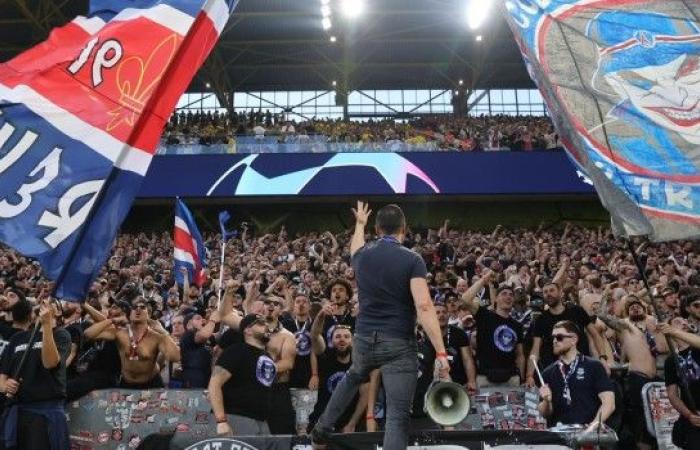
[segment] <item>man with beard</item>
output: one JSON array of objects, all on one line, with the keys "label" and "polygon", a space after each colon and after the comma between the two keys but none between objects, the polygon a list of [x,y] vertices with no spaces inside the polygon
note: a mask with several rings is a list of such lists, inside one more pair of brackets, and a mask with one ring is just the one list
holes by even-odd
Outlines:
[{"label": "man with beard", "polygon": [[264,349],[269,340],[269,333],[265,319],[260,315],[248,314],[240,322],[240,330],[244,336],[244,342],[235,343],[225,349],[217,361],[208,386],[209,398],[217,425],[218,436],[246,435],[263,436],[271,434],[266,422],[271,412],[272,398],[272,385],[276,375],[275,363]]},{"label": "man with beard", "polygon": [[641,300],[632,294],[623,298],[628,319],[621,319],[609,314],[607,304],[610,294],[607,288],[603,295],[603,301],[598,312],[598,317],[609,327],[615,331],[621,346],[622,358],[629,363],[626,379],[626,409],[624,413],[624,419],[637,440],[638,449],[652,449],[654,438],[647,433],[644,412],[642,390],[645,384],[656,381],[656,357],[661,350],[665,351],[665,344],[661,349],[657,347],[657,342],[662,343],[663,339],[656,339],[654,320],[647,316],[645,307]]},{"label": "man with beard", "polygon": [[141,297],[137,297],[132,304],[132,308],[129,319],[124,328],[116,328],[111,325],[122,325],[121,319],[109,319],[95,324],[85,331],[85,338],[96,340],[116,341],[119,350],[121,362],[121,374],[120,387],[130,389],[147,389],[163,387],[163,382],[158,370],[157,362],[159,354],[163,354],[166,360],[172,362],[180,362],[180,350],[172,338],[162,326],[160,322],[149,319],[148,303]]},{"label": "man with beard", "polygon": [[[670,403],[679,414],[679,419],[674,423],[672,436],[673,444],[682,449],[697,449],[700,441],[700,413],[691,409],[687,406],[693,403],[697,407],[700,403],[700,349],[700,339],[690,331],[687,320],[681,317],[675,317],[670,320],[670,325],[659,324],[660,331],[671,336],[676,344],[679,356],[667,358],[664,368],[665,374],[665,382]],[[681,384],[688,383],[688,389],[681,389]],[[693,399],[687,397],[688,392]]]},{"label": "man with beard", "polygon": [[146,301],[150,303],[152,302],[158,305],[162,308],[163,306],[163,299],[158,292],[153,278],[150,274],[143,277],[142,290],[142,295]]},{"label": "man with beard", "polygon": [[681,315],[686,318],[690,327],[691,331],[697,334],[700,334],[700,288],[694,287],[687,287],[681,291]]},{"label": "man with beard", "polygon": [[607,352],[607,347],[604,340],[595,326],[595,322],[580,305],[565,305],[562,301],[562,292],[557,280],[561,278],[568,268],[568,260],[565,260],[554,279],[543,286],[543,297],[548,307],[534,322],[532,326],[533,343],[528,363],[526,384],[530,387],[535,387],[534,370],[534,361],[538,361],[541,367],[545,367],[554,362],[552,331],[555,323],[566,320],[573,322],[579,330],[585,330],[577,339],[578,350],[585,356],[591,355],[589,337],[601,359],[610,361],[611,356]]},{"label": "man with beard", "polygon": [[309,292],[309,298],[312,303],[317,302],[321,302],[323,295],[322,286],[320,280],[315,279],[311,282]]},{"label": "man with beard", "polygon": [[[345,376],[351,365],[352,343],[352,333],[347,325],[339,325],[334,330],[332,338],[334,344],[332,348],[326,346],[321,336],[319,327],[314,327],[312,332],[313,352],[318,357],[319,371],[319,389],[318,398],[313,411],[309,417],[309,430],[313,429],[318,419],[325,409],[337,385]],[[359,420],[367,405],[367,390],[366,385],[361,391],[363,401],[360,401],[360,395],[356,395],[335,423],[335,428],[348,432],[354,432]],[[319,314],[326,316],[326,312],[322,310]]]},{"label": "man with beard", "polygon": [[296,342],[296,358],[294,363],[294,367],[290,375],[290,387],[304,389],[314,389],[310,384],[312,376],[316,378],[315,383],[315,388],[318,388],[318,370],[312,370],[311,345],[311,321],[309,313],[310,309],[310,303],[308,297],[302,293],[297,293],[294,299],[293,313],[291,317],[283,321],[284,327],[294,335]]},{"label": "man with beard", "polygon": [[354,331],[355,323],[355,317],[353,317],[349,301],[353,294],[352,286],[346,280],[338,278],[334,280],[329,284],[327,292],[328,296],[333,312],[325,323],[323,331],[323,336],[327,347],[332,347],[333,343],[331,338],[334,328],[339,325],[345,325]]},{"label": "man with beard", "polygon": [[213,311],[207,321],[201,314],[195,313],[188,314],[184,319],[184,324],[186,331],[180,340],[182,376],[183,387],[188,388],[206,388],[211,375],[212,353],[213,341],[211,342],[215,329],[219,323],[219,315],[218,311]]},{"label": "man with beard", "polygon": [[593,430],[606,421],[615,410],[614,386],[601,363],[580,353],[577,347],[580,332],[572,321],[561,321],[554,324],[552,332],[553,352],[558,359],[546,368],[542,374],[545,384],[540,387],[540,395],[542,399],[538,406],[540,413],[552,424],[560,423],[586,425],[589,430]]},{"label": "man with beard", "polygon": [[[118,375],[121,371],[121,358],[115,341],[96,341],[87,343],[77,358],[76,365],[77,377],[68,380],[67,391],[67,400],[72,401],[81,397],[94,390],[103,389],[116,386],[118,382]],[[114,301],[109,306],[106,317],[85,302],[84,307],[97,323],[111,318],[114,328],[121,326],[126,323],[131,311],[130,305],[123,301]]]},{"label": "man with beard", "polygon": [[270,338],[266,346],[266,350],[270,355],[275,363],[277,377],[272,387],[272,399],[271,412],[267,419],[271,434],[294,434],[296,430],[295,412],[292,406],[289,381],[296,357],[296,341],[293,334],[282,326],[278,318],[283,311],[284,300],[278,297],[271,296],[262,301],[265,307],[265,319]]}]

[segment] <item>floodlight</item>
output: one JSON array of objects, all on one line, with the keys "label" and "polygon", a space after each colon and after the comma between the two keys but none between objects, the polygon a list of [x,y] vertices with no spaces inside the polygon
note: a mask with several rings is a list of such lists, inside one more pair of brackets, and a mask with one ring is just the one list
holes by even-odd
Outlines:
[{"label": "floodlight", "polygon": [[469,0],[467,7],[467,22],[470,29],[475,30],[479,28],[488,17],[492,1],[490,0]]},{"label": "floodlight", "polygon": [[365,0],[341,0],[341,10],[343,15],[351,19],[357,18],[364,12],[365,6]]},{"label": "floodlight", "polygon": [[475,38],[475,39],[477,42],[481,42],[483,38],[482,35],[477,35]]},{"label": "floodlight", "polygon": [[331,10],[329,5],[322,5],[321,8],[321,13],[323,17],[329,17],[331,14]]},{"label": "floodlight", "polygon": [[336,86],[337,84],[336,80],[333,80],[332,83],[333,86]]},{"label": "floodlight", "polygon": [[336,36],[330,36],[330,42],[335,43],[337,39]]},{"label": "floodlight", "polygon": [[207,89],[211,88],[211,85],[208,81],[207,83],[206,81],[205,86]]},{"label": "floodlight", "polygon": [[328,5],[330,2],[330,0],[321,0],[321,4],[324,5]]},{"label": "floodlight", "polygon": [[461,78],[458,82],[458,83],[460,86],[464,84],[462,83],[464,83],[462,79]]},{"label": "floodlight", "polygon": [[322,26],[324,30],[327,30],[331,28],[333,26],[329,17],[324,17],[322,20]]}]

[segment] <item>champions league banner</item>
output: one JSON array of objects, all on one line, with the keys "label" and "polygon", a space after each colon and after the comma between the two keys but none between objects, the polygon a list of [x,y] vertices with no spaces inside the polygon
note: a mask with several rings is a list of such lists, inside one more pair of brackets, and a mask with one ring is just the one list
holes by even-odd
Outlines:
[{"label": "champions league banner", "polygon": [[700,14],[700,3],[679,0],[597,0],[504,0],[506,15],[531,76],[539,88],[569,155],[577,167],[591,179],[604,205],[611,214],[615,231],[623,235],[647,235],[654,241],[700,237],[700,26],[697,19]]}]

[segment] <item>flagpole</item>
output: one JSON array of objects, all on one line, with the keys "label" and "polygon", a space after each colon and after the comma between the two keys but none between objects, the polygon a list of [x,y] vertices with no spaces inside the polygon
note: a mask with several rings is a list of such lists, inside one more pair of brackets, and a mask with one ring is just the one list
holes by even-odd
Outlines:
[{"label": "flagpole", "polygon": [[218,301],[218,308],[222,307],[221,306],[223,289],[223,278],[225,255],[226,242],[224,235],[222,235],[221,250],[220,262],[219,273],[219,278]]},{"label": "flagpole", "polygon": [[[677,348],[670,336],[664,335],[666,341],[670,352],[674,355],[674,364],[680,381],[680,385],[682,392],[686,398],[686,402],[688,407],[693,413],[697,413],[695,402],[691,394],[687,377],[685,372],[682,368],[680,362],[680,356]],[[658,322],[660,320],[661,315],[659,309],[652,297],[648,279],[641,261],[637,254],[631,239],[627,239],[628,246],[643,281],[648,299],[648,302],[651,306]]]}]

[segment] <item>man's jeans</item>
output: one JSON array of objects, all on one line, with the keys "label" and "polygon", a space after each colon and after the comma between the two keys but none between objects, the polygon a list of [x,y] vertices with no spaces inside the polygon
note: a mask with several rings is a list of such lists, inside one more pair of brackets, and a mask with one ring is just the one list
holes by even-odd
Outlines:
[{"label": "man's jeans", "polygon": [[[355,336],[353,340],[352,364],[345,377],[335,389],[329,402],[317,425],[322,431],[330,431],[340,416],[353,399],[362,383],[367,381],[370,372],[378,367],[381,371],[382,382],[386,395],[386,422],[383,449],[388,450],[405,450],[407,446],[411,406],[417,380],[418,365],[417,360],[417,347],[415,339],[390,337],[378,332],[373,332],[372,336]],[[369,405],[370,413],[374,405]]]}]

